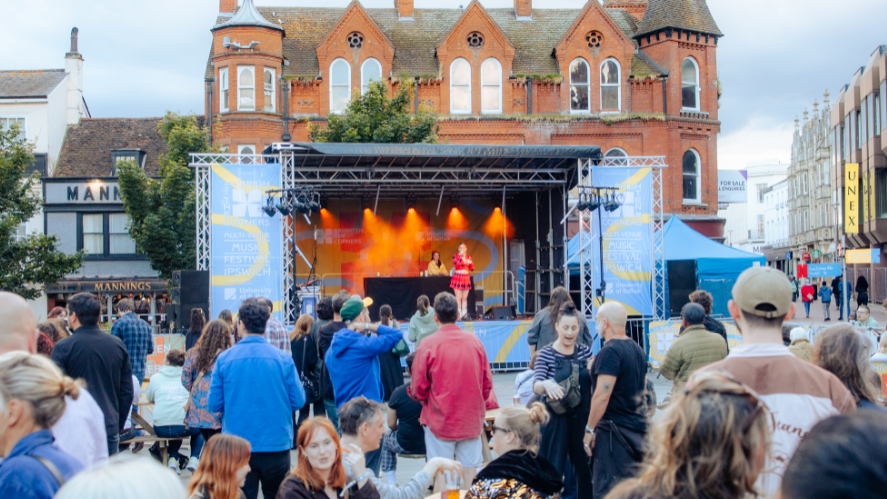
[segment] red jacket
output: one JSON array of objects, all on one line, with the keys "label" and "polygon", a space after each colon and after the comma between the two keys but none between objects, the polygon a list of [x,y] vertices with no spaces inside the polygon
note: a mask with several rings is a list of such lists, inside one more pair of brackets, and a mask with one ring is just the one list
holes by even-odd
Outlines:
[{"label": "red jacket", "polygon": [[439,439],[454,441],[476,438],[481,435],[486,411],[485,402],[489,397],[493,387],[491,370],[483,344],[476,336],[464,331],[456,325],[444,325],[434,334],[423,339],[417,349],[411,372],[410,396],[423,404],[420,420]]},{"label": "red jacket", "polygon": [[[816,294],[812,285],[807,284],[801,287],[801,292],[802,300],[806,302],[811,302],[815,300]],[[812,298],[807,299],[809,294]]]}]

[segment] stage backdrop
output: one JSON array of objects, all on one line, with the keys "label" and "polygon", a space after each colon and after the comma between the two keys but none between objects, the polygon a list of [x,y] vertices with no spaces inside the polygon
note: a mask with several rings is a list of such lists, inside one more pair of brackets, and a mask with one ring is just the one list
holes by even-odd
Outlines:
[{"label": "stage backdrop", "polygon": [[[511,236],[513,228],[497,208],[497,203],[491,199],[458,199],[455,209],[451,209],[449,198],[445,195],[439,215],[436,214],[438,199],[418,199],[414,211],[410,211],[405,200],[380,200],[374,217],[373,210],[374,200],[329,200],[320,214],[311,214],[310,225],[303,215],[295,216],[298,245],[309,260],[317,259],[316,276],[323,279],[324,294],[333,294],[342,288],[363,294],[363,277],[416,276],[427,270],[433,249],[440,252],[442,261],[448,271],[453,268],[452,259],[460,242],[465,242],[475,264],[474,285],[484,287],[486,306],[501,304],[503,289],[502,236],[504,230]],[[300,283],[309,276],[309,268],[299,256],[296,261],[296,273]]]},{"label": "stage backdrop", "polygon": [[[599,186],[618,187],[623,205],[614,211],[609,212],[600,207],[604,234],[603,260],[606,285],[606,300],[620,302],[630,315],[653,316],[651,283],[652,272],[652,168],[620,168],[594,167],[592,171],[593,185]],[[598,216],[595,212],[593,216],[593,228],[594,288],[600,289],[600,261]],[[601,301],[595,299],[595,312]]]},{"label": "stage backdrop", "polygon": [[268,297],[274,302],[275,317],[282,318],[282,291],[283,283],[281,233],[281,216],[268,217],[263,211],[267,190],[280,188],[280,166],[276,164],[260,164],[221,165],[213,164],[211,183],[211,313],[215,318],[222,309],[230,309],[235,315],[243,299],[254,297]]}]

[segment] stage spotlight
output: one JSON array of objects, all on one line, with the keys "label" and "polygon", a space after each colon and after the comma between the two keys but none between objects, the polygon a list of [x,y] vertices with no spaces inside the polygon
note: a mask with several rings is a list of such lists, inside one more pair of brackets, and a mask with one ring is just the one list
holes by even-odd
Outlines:
[{"label": "stage spotlight", "polygon": [[497,213],[501,212],[501,208],[497,206],[497,207],[494,208],[494,211]]},{"label": "stage spotlight", "polygon": [[410,198],[407,202],[407,212],[412,213],[416,211],[416,203],[415,199]]},{"label": "stage spotlight", "polygon": [[308,198],[306,194],[299,194],[295,202],[295,207],[300,213],[304,214],[308,214],[310,211]]},{"label": "stage spotlight", "polygon": [[608,200],[603,205],[604,209],[610,212],[614,211],[620,207],[620,204],[617,198],[615,193],[611,192]]},{"label": "stage spotlight", "polygon": [[319,213],[321,208],[320,197],[320,193],[314,193],[314,196],[308,204],[308,207],[310,211],[315,213]]},{"label": "stage spotlight", "polygon": [[292,206],[289,202],[281,201],[282,202],[278,205],[277,209],[281,214],[283,216],[289,216],[292,211]]},{"label": "stage spotlight", "polygon": [[598,193],[597,194],[589,195],[589,197],[586,205],[588,210],[591,211],[597,210],[601,204],[601,200]]},{"label": "stage spotlight", "polygon": [[278,210],[274,205],[273,199],[270,195],[266,201],[266,205],[262,208],[264,212],[267,216],[272,217],[276,214]]}]

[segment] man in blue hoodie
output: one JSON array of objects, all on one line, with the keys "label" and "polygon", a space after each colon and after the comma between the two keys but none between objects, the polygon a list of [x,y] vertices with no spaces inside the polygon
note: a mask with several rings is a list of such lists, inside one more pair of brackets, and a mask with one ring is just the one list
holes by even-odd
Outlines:
[{"label": "man in blue hoodie", "polygon": [[[382,403],[383,397],[383,387],[380,375],[380,364],[377,356],[381,353],[392,350],[403,336],[399,329],[371,323],[367,306],[373,302],[368,298],[361,300],[353,298],[345,302],[340,311],[340,316],[347,326],[334,334],[330,347],[325,356],[325,361],[333,387],[337,410],[348,401],[359,396]],[[378,449],[366,454],[366,466],[378,475],[381,467],[381,453]]]}]

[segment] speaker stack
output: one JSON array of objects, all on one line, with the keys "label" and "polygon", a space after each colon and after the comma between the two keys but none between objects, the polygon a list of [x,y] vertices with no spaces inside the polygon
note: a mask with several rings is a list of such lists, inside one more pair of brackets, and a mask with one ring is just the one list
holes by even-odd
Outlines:
[{"label": "speaker stack", "polygon": [[168,321],[175,324],[173,331],[181,332],[189,327],[191,310],[195,308],[202,309],[207,322],[212,319],[209,315],[209,271],[183,270],[173,271],[171,295],[171,307],[168,307]]}]

